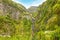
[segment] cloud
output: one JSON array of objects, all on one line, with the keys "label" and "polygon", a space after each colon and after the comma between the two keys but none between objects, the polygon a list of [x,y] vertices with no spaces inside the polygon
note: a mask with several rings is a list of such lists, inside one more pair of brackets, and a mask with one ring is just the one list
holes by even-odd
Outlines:
[{"label": "cloud", "polygon": [[44,2],[45,1],[47,0],[33,0],[35,1],[31,3],[33,4],[29,5],[30,6],[26,8],[29,8],[31,6],[38,6]]},{"label": "cloud", "polygon": [[31,6],[37,6],[41,4],[45,1],[47,0],[33,0],[31,4],[26,4],[28,3],[25,4],[21,2],[20,2],[17,0],[11,0],[18,3],[19,3],[23,5],[27,8],[29,8]]},{"label": "cloud", "polygon": [[35,6],[37,6],[43,3],[45,0],[36,0],[30,5]]}]

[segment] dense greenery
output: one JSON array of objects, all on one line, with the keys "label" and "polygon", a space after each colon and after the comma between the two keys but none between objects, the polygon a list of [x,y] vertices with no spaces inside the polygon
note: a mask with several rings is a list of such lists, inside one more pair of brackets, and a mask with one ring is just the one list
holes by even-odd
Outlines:
[{"label": "dense greenery", "polygon": [[[36,27],[39,27],[39,30],[37,34],[40,33],[42,31],[44,33],[38,34],[42,36],[38,36],[40,39],[37,40],[60,40],[60,31],[59,30],[60,29],[60,21],[59,20],[60,20],[60,13],[59,12],[60,12],[60,1],[59,0],[48,0],[38,7],[38,15],[36,17],[37,20],[36,20],[36,24],[35,23]],[[44,35],[41,35],[41,34],[44,34]],[[36,29],[36,30],[38,30]],[[57,31],[58,31],[58,32]],[[43,36],[44,36],[44,37]],[[41,37],[41,38],[40,37]],[[43,37],[43,38],[42,38]],[[34,40],[35,40],[35,39]]]},{"label": "dense greenery", "polygon": [[[0,6],[1,9],[2,8],[1,10],[0,8],[0,36],[0,40],[60,40],[60,0],[46,0],[44,3],[37,7],[36,12],[33,7],[33,11],[31,12],[27,11],[27,9],[23,6],[20,4],[16,3],[11,0],[0,0],[0,5],[1,4],[4,6],[1,7],[1,5]],[[32,10],[31,8],[30,10]],[[17,19],[18,17],[18,21]]]}]

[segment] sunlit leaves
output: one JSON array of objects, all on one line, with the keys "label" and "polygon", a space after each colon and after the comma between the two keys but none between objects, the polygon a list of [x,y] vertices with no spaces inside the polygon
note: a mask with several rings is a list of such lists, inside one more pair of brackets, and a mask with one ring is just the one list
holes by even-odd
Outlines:
[{"label": "sunlit leaves", "polygon": [[55,14],[60,15],[60,4],[55,4],[57,5],[53,6],[53,11]]}]

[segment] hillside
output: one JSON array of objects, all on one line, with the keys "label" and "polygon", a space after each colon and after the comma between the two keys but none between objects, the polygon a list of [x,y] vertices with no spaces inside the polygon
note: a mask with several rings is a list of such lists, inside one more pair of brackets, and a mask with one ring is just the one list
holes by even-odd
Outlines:
[{"label": "hillside", "polygon": [[[57,35],[60,35],[60,20],[59,22],[60,18],[59,15],[60,17],[60,12],[59,14],[60,10],[60,0],[47,0],[47,1],[43,3],[43,4],[38,7],[38,13],[36,17],[35,29],[35,33],[37,29],[38,33],[35,35],[38,36],[40,39],[37,38],[37,40],[60,40],[60,36]],[[37,35],[42,35],[40,36]],[[44,37],[44,35],[45,35],[45,36]],[[53,35],[53,36],[52,37],[52,35]]]},{"label": "hillside", "polygon": [[60,40],[60,0],[47,0],[37,7],[38,6],[31,6],[31,7],[27,9],[21,4],[15,2],[11,0],[0,0],[0,40]]},{"label": "hillside", "polygon": [[[22,16],[22,13],[27,11],[25,11],[26,9],[26,8],[20,4],[16,3],[11,0],[1,0],[0,6],[0,10],[3,16],[4,15],[8,15],[12,17],[14,19],[20,19],[18,18]],[[20,15],[21,15],[21,16],[20,16]]]},{"label": "hillside", "polygon": [[32,6],[26,10],[31,14],[32,14],[32,18],[33,17],[37,16],[38,13],[37,9],[38,11],[38,7],[36,6]]},{"label": "hillside", "polygon": [[32,7],[28,8],[28,11],[31,12],[36,12],[37,11],[37,7],[35,6],[30,6]]},{"label": "hillside", "polygon": [[[27,16],[25,15],[29,12],[27,12],[25,7],[20,4],[17,3],[12,1],[13,0],[0,0],[0,35],[10,35],[17,34],[15,32],[17,27],[15,27],[21,23],[21,21],[22,21],[26,19],[26,18],[28,18],[23,16]],[[29,14],[28,13],[28,15],[29,15]],[[23,25],[23,24],[22,23],[22,25]],[[21,25],[20,24],[20,26],[21,26]]]}]

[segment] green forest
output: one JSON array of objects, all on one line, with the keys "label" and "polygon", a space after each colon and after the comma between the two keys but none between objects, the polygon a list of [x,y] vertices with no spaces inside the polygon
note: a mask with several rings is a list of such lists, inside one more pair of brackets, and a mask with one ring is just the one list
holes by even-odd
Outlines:
[{"label": "green forest", "polygon": [[22,5],[11,0],[0,0],[0,40],[60,40],[60,0],[47,0],[37,7],[32,7],[27,9]]}]

